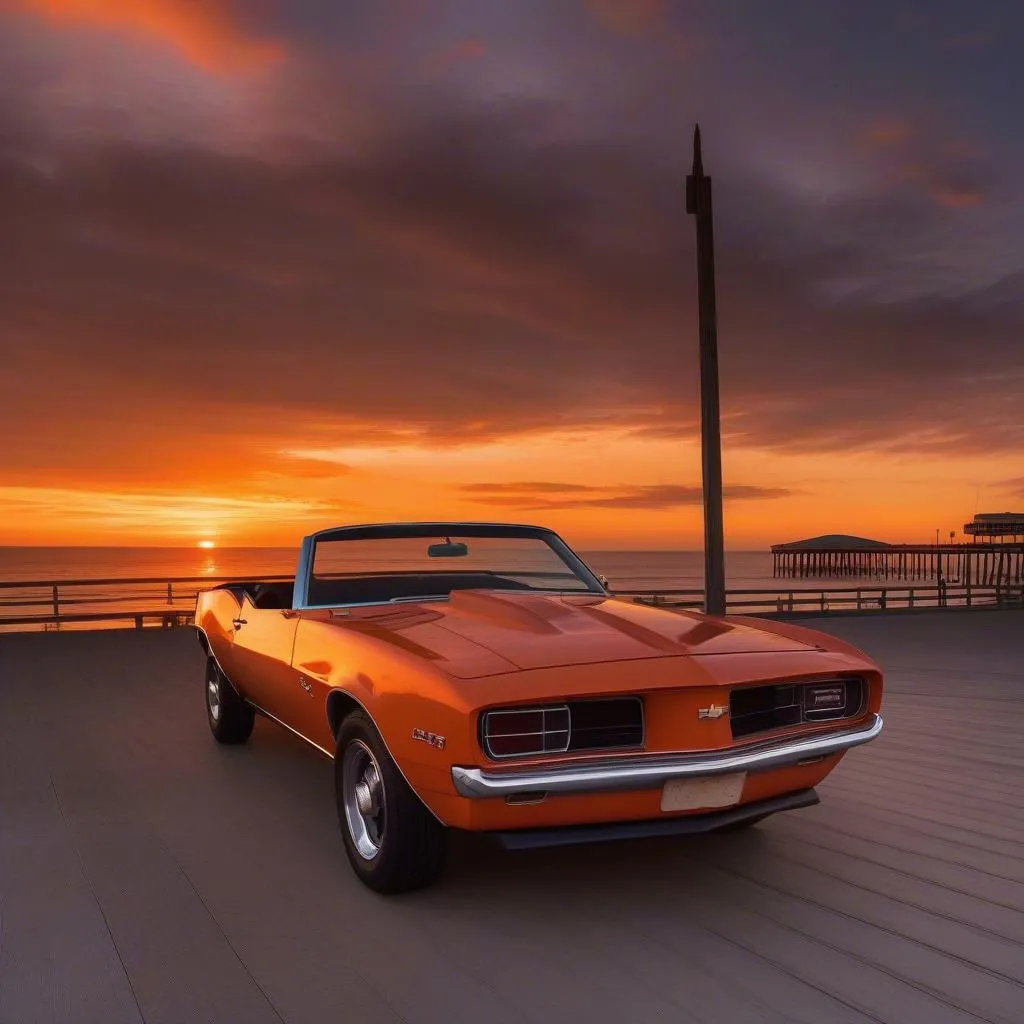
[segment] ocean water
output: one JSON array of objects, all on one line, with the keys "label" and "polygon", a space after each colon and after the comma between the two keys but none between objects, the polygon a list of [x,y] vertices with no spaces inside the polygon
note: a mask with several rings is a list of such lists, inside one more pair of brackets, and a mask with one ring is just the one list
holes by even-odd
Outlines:
[{"label": "ocean water", "polygon": [[[223,548],[213,549],[157,547],[0,547],[0,631],[5,617],[47,615],[53,612],[53,582],[58,582],[60,614],[189,608],[207,581],[293,576],[297,562],[298,548]],[[699,551],[602,551],[580,551],[581,556],[594,572],[606,576],[613,591],[703,590],[703,553]],[[797,580],[772,580],[772,558],[769,551],[735,551],[726,553],[727,589],[777,588],[781,591],[850,585],[853,581],[803,579]],[[82,586],[71,581],[108,580],[99,586]],[[130,579],[151,581],[129,585],[116,582]],[[173,582],[168,589],[168,581],[186,579],[192,582]],[[12,588],[10,583],[35,584]]]},{"label": "ocean water", "polygon": [[[161,547],[0,547],[0,581],[37,581],[144,578],[222,578],[257,579],[267,576],[290,576],[295,572],[298,548],[226,548],[212,549]],[[592,570],[606,576],[614,589],[703,588],[703,553],[699,551],[637,551],[603,550],[578,552]],[[769,551],[734,551],[726,553],[727,585],[732,588],[775,587],[772,577],[772,559]],[[790,583],[817,589],[819,582],[808,579]]]}]

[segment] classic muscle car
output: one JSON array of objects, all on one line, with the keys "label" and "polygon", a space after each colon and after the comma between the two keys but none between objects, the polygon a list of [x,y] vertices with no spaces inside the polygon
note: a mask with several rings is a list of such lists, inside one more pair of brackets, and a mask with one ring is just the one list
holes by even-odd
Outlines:
[{"label": "classic muscle car", "polygon": [[849,749],[879,735],[882,674],[864,654],[838,639],[793,624],[654,607],[614,595],[555,532],[535,526],[444,522],[341,527],[304,538],[294,584],[240,581],[200,593],[194,618],[207,659],[205,689],[208,723],[217,742],[246,742],[258,711],[281,724],[334,760],[337,811],[347,856],[358,878],[378,892],[395,892],[429,884],[441,871],[449,829],[488,833],[510,848],[742,828],[777,812],[817,804],[816,787]]}]

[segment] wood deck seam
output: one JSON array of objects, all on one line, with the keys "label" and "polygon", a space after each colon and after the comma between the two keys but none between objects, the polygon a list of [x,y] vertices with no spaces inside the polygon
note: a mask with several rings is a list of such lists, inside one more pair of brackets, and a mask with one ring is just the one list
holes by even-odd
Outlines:
[{"label": "wood deck seam", "polygon": [[[900,852],[909,856],[920,857],[926,857],[945,864],[984,875],[1003,882],[1008,882],[1018,885],[1022,884],[1019,879],[978,868],[976,865],[937,856],[933,854],[925,854],[863,835],[859,833],[846,831],[819,819],[816,825],[839,834]],[[909,829],[924,838],[936,838],[925,833],[921,833]]]},{"label": "wood deck seam", "polygon": [[943,890],[949,892],[1018,914],[1024,918],[1024,908],[990,899],[945,883],[939,883],[933,880],[871,858],[806,838],[775,832],[779,838],[791,843],[801,845],[812,845],[827,852],[841,854],[851,859],[895,873],[923,884],[931,885]]},{"label": "wood deck seam", "polygon": [[[752,888],[771,892],[786,899],[814,907],[828,914],[833,914],[866,927],[884,932],[900,940],[914,944],[939,956],[951,959],[972,970],[977,970],[1018,988],[1024,989],[1024,981],[981,964],[881,923],[863,918],[835,906],[822,903],[818,900],[764,881],[752,878],[741,871],[724,865],[698,861],[707,869],[725,874],[741,880]],[[848,950],[843,951],[867,964],[884,969],[878,962],[870,960]],[[908,984],[919,985],[913,979],[891,972],[886,973]],[[949,919],[962,927],[969,928],[970,924]],[[992,936],[1000,942],[1007,942],[1003,936]],[[876,893],[881,899],[893,899],[884,894]],[[851,886],[867,891],[863,887],[847,882]],[[1016,946],[1021,945],[1010,940],[1007,944]],[[770,915],[765,915],[782,924]],[[750,910],[756,914],[761,911]]]},{"label": "wood deck seam", "polygon": [[100,900],[97,894],[71,827],[51,773],[49,773],[49,781],[63,826],[76,859],[83,879],[103,923],[122,970],[141,1022],[146,1024],[146,1019],[131,977]]},{"label": "wood deck seam", "polygon": [[[1008,945],[1024,949],[1024,941],[1013,939],[985,927],[931,908],[911,900],[896,896],[853,881],[840,875],[806,863],[800,859],[779,851],[772,851],[774,856],[805,871],[820,875],[861,891],[909,908],[926,915],[943,919],[962,928],[980,933]],[[738,876],[756,884],[756,880],[736,870]],[[1024,986],[1024,980],[1011,977],[1007,979]],[[780,892],[787,892],[767,883],[763,884]],[[976,965],[983,969],[987,969],[981,964]],[[943,886],[946,891],[955,891]],[[874,924],[864,919],[866,924]]]},{"label": "wood deck seam", "polygon": [[701,922],[700,928],[724,942],[744,952],[779,972],[835,1002],[879,1024],[891,1024],[884,1018],[880,1017],[866,1007],[850,1000],[813,982],[805,975],[800,974],[749,945],[742,942],[737,938],[721,932],[709,926],[706,922]]},{"label": "wood deck seam", "polygon": [[260,993],[262,997],[275,1016],[282,1024],[286,1024],[285,1018],[281,1014],[277,1007],[264,988],[255,977],[246,962],[240,955],[219,921],[185,869],[179,860],[161,839],[157,837],[158,842],[192,891],[245,974]]},{"label": "wood deck seam", "polygon": [[[1019,848],[1024,841],[1024,829],[1015,829],[1011,826],[1002,826],[1005,831],[1001,834],[990,831],[983,827],[991,824],[991,820],[966,813],[961,805],[946,804],[945,809],[956,813],[963,821],[963,829],[976,837],[1003,843]],[[915,821],[923,821],[939,826],[944,825],[943,818],[906,813],[897,805],[891,802],[891,796],[902,793],[907,797],[913,798],[916,793],[893,786],[892,791],[886,792],[887,803],[870,803],[871,808],[882,814],[897,814]],[[851,803],[863,804],[863,801],[857,797],[858,789],[837,779],[828,783],[828,790],[835,793]],[[997,801],[991,801],[994,810],[1004,810],[1006,806]],[[1016,859],[1016,854],[1003,854]]]},{"label": "wood deck seam", "polygon": [[[905,985],[938,1002],[985,1024],[1003,1024],[988,1017],[980,1015],[927,985],[902,976],[880,963],[871,961],[828,940],[782,921],[770,914],[745,905],[741,905],[745,912],[771,922],[778,927],[801,937],[811,943],[831,950],[839,956],[856,962],[869,970],[884,974],[900,984]],[[865,1013],[864,1007],[853,1006],[858,1012]],[[774,964],[777,969],[785,970],[780,964]],[[830,993],[832,998],[841,999],[834,993]],[[908,936],[899,936],[912,942]],[[1006,1024],[1019,1024],[1007,1021]],[[873,1019],[880,1019],[872,1015]]]},{"label": "wood deck seam", "polygon": [[[844,801],[853,804],[862,809],[866,816],[892,824],[891,817],[898,817],[900,825],[908,830],[927,837],[950,843],[993,856],[1024,863],[1024,854],[1020,855],[1011,854],[959,839],[953,839],[907,824],[907,821],[933,825],[939,828],[956,828],[937,819],[913,814],[908,811],[888,809],[856,797],[848,790],[844,790],[839,786],[834,786],[835,790],[842,793]],[[1019,846],[1019,840],[1009,837],[1002,837],[975,829],[971,834],[998,842]]]}]

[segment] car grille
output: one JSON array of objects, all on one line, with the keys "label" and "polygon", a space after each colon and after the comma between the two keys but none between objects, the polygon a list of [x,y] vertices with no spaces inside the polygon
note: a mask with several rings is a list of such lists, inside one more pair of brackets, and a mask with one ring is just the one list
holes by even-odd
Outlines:
[{"label": "car grille", "polygon": [[804,724],[827,722],[856,716],[863,706],[864,682],[858,677],[840,678],[795,684],[777,684],[737,689],[730,692],[730,721],[733,738],[741,738],[752,734]]},{"label": "car grille", "polygon": [[642,746],[644,737],[643,705],[638,697],[619,699],[569,701],[571,728],[568,750],[575,751]]}]

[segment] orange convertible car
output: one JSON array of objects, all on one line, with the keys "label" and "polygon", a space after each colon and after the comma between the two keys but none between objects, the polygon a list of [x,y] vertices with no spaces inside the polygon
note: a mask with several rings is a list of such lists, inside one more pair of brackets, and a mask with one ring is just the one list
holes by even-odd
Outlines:
[{"label": "orange convertible car", "polygon": [[381,892],[394,892],[428,884],[442,868],[447,832],[453,828],[489,833],[510,848],[698,832],[747,826],[771,814],[817,803],[815,789],[848,749],[879,735],[882,677],[874,662],[836,638],[788,624],[654,608],[615,596],[553,531],[531,526],[451,522],[356,526],[322,531],[303,540],[295,584],[236,583],[200,593],[194,618],[208,660],[205,690],[209,725],[217,741],[237,744],[249,738],[257,710],[280,723],[334,760],[338,817],[349,860],[361,881]]}]

